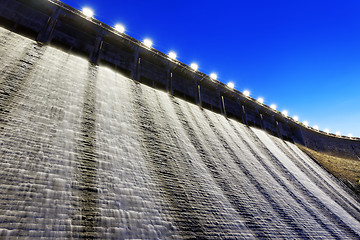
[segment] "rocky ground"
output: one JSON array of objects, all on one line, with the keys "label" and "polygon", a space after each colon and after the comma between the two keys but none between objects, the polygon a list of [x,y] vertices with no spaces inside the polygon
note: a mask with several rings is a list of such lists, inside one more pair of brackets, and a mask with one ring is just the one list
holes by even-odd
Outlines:
[{"label": "rocky ground", "polygon": [[313,150],[300,145],[297,146],[317,162],[323,166],[329,172],[339,179],[354,191],[357,195],[360,200],[360,160],[351,159],[335,156],[332,154]]}]

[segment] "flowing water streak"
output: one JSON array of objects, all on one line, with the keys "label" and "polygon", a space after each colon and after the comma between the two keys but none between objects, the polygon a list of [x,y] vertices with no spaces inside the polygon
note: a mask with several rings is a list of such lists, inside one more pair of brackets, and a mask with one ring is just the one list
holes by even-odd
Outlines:
[{"label": "flowing water streak", "polygon": [[[86,72],[88,61],[78,58],[49,47],[42,47],[31,41],[16,35],[7,45],[12,45],[13,40],[17,46],[13,52],[13,47],[2,49],[1,53],[6,52],[11,54],[3,55],[2,60],[5,64],[3,79],[8,79],[1,82],[1,91],[8,93],[7,101],[1,105],[2,109],[1,116],[2,121],[1,138],[1,185],[0,229],[3,229],[2,235],[36,238],[43,237],[48,238],[71,237],[74,231],[71,221],[71,184],[74,180],[73,173],[75,162],[75,139],[80,129],[80,118],[78,114],[82,108],[82,98],[85,86],[78,80],[86,77],[81,75]],[[8,87],[7,81],[17,82],[21,87]],[[28,60],[30,56],[38,56],[42,54],[36,62]],[[20,73],[16,72],[16,66],[20,66]],[[2,34],[10,34],[2,30]],[[23,67],[25,63],[31,67]]]}]

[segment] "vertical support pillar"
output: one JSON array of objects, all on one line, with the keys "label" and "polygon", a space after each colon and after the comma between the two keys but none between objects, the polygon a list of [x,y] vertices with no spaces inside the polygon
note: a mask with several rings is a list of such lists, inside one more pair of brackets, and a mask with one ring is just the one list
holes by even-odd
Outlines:
[{"label": "vertical support pillar", "polygon": [[49,18],[47,23],[43,29],[44,30],[40,31],[37,37],[36,41],[46,44],[51,40],[53,31],[55,27],[59,16],[62,11],[60,7],[57,7],[50,17]]},{"label": "vertical support pillar", "polygon": [[304,146],[306,146],[306,144],[303,136],[303,132],[300,126],[298,125],[296,125],[296,130],[294,132],[294,137],[296,138],[293,138],[294,142],[298,143]]},{"label": "vertical support pillar", "polygon": [[166,89],[166,91],[172,95],[173,95],[173,88],[172,84],[173,78],[173,74],[169,66],[167,70],[168,79]]},{"label": "vertical support pillar", "polygon": [[195,97],[195,103],[199,105],[199,101],[198,86],[198,79],[196,78],[194,79],[195,87],[195,93],[194,91]]},{"label": "vertical support pillar", "polygon": [[264,122],[263,121],[263,117],[261,113],[259,111],[257,107],[256,110],[256,111],[260,118],[260,121],[261,129],[265,130]]},{"label": "vertical support pillar", "polygon": [[199,106],[202,107],[201,90],[201,88],[200,84],[197,84],[197,94],[199,102],[198,103]]},{"label": "vertical support pillar", "polygon": [[98,64],[98,62],[100,54],[102,47],[103,42],[102,38],[104,33],[102,29],[97,36],[95,42],[93,51],[90,57],[90,62],[94,64]]},{"label": "vertical support pillar", "polygon": [[275,123],[275,128],[277,132],[278,137],[281,139],[282,139],[282,137],[280,133],[279,124],[277,120],[276,120],[274,116],[273,115],[273,119]]},{"label": "vertical support pillar", "polygon": [[246,111],[244,105],[240,103],[241,107],[242,119],[244,123],[244,124],[248,125],[247,116],[246,115]]},{"label": "vertical support pillar", "polygon": [[139,77],[140,73],[140,64],[141,60],[139,56],[139,48],[137,47],[134,54],[133,65],[132,71],[131,74],[131,78],[136,81],[139,81],[140,75]]},{"label": "vertical support pillar", "polygon": [[226,109],[225,105],[224,98],[225,97],[221,96],[222,106],[223,109],[222,110],[225,117],[227,117]]},{"label": "vertical support pillar", "polygon": [[217,86],[216,93],[218,96],[219,102],[218,104],[221,114],[225,115],[224,114],[223,108],[222,104],[223,106],[222,101],[222,97],[221,92],[219,86]]}]

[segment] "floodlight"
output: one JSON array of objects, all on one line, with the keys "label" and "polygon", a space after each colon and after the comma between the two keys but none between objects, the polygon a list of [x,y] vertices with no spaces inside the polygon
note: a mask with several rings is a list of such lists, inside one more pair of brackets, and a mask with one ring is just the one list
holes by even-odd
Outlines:
[{"label": "floodlight", "polygon": [[287,110],[283,110],[282,113],[286,118],[288,115],[288,111]]},{"label": "floodlight", "polygon": [[304,121],[303,123],[307,128],[309,125],[308,121]]},{"label": "floodlight", "polygon": [[174,51],[170,51],[168,55],[169,57],[170,58],[174,60],[176,60],[177,55]]},{"label": "floodlight", "polygon": [[86,17],[91,18],[94,16],[94,12],[91,8],[85,7],[82,9],[82,12]]},{"label": "floodlight", "polygon": [[248,97],[250,96],[250,91],[246,90],[245,91],[244,89],[243,94]]},{"label": "floodlight", "polygon": [[271,108],[274,110],[276,110],[277,106],[275,104],[271,104],[270,107]]},{"label": "floodlight", "polygon": [[115,30],[119,32],[120,33],[124,33],[125,31],[125,27],[121,24],[116,24],[115,26]]},{"label": "floodlight", "polygon": [[146,38],[148,39],[144,39],[143,42],[143,43],[146,47],[151,48],[153,43],[150,39]]},{"label": "floodlight", "polygon": [[199,70],[198,69],[198,64],[194,63],[191,63],[190,67],[195,71]]},{"label": "floodlight", "polygon": [[256,100],[260,103],[263,104],[264,103],[264,99],[260,97]]},{"label": "floodlight", "polygon": [[299,117],[298,116],[294,116],[293,118],[295,121],[299,121]]},{"label": "floodlight", "polygon": [[216,73],[212,73],[210,74],[210,78],[211,78],[215,80],[217,80],[217,76],[218,77]]},{"label": "floodlight", "polygon": [[234,83],[232,82],[230,82],[226,85],[230,88],[233,89],[234,87]]}]

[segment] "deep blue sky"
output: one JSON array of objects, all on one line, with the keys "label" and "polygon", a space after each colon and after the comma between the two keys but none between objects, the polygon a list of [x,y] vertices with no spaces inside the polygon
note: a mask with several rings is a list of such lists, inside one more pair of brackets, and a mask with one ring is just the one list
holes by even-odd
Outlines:
[{"label": "deep blue sky", "polygon": [[141,41],[145,38],[151,38],[154,43],[153,47],[165,53],[173,50],[178,54],[178,59],[186,64],[196,61],[199,65],[199,70],[207,74],[215,71],[218,75],[218,80],[225,83],[231,81],[235,83],[235,88],[240,91],[249,90],[254,98],[263,97],[267,105],[275,103],[280,111],[287,109],[290,116],[298,115],[301,122],[307,120],[311,126],[318,125],[321,130],[328,128],[332,132],[340,131],[344,135],[351,133],[355,136],[360,136],[360,0],[325,1],[321,0],[267,0],[248,1],[234,0],[211,1],[169,0],[63,0],[69,5],[80,10],[85,6],[91,7],[95,13],[95,18],[111,26],[121,22],[125,27],[127,34]]}]

